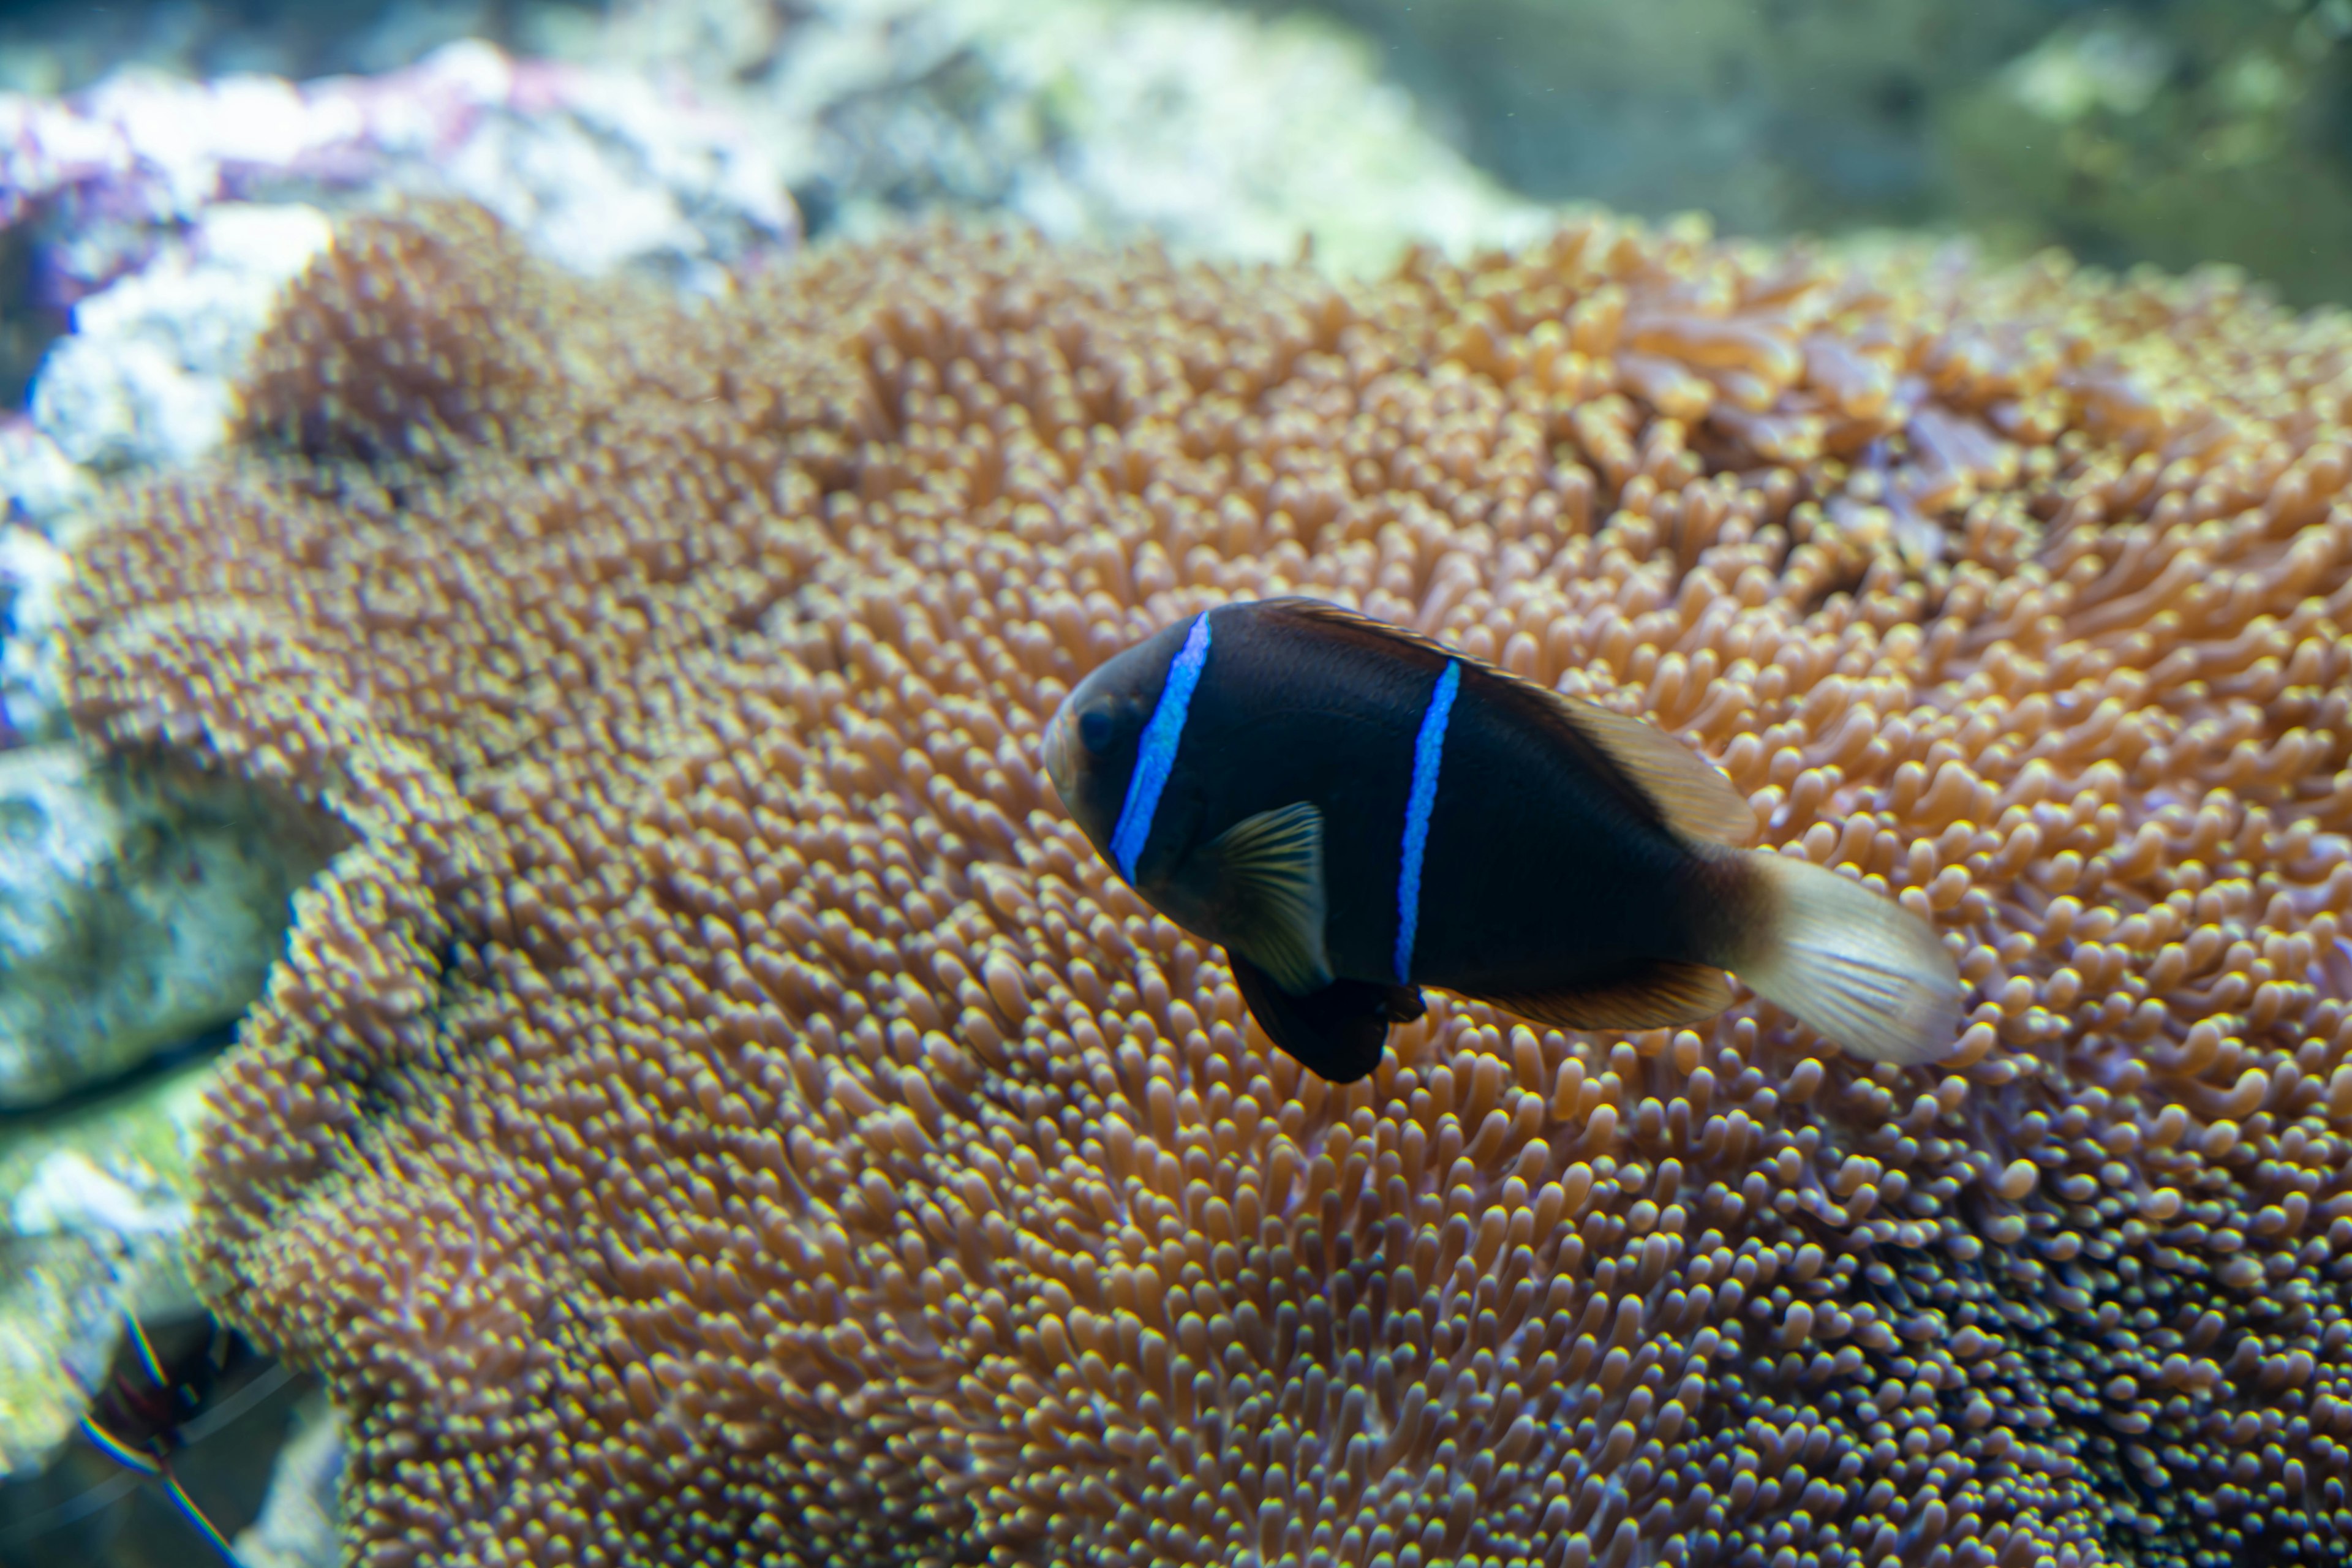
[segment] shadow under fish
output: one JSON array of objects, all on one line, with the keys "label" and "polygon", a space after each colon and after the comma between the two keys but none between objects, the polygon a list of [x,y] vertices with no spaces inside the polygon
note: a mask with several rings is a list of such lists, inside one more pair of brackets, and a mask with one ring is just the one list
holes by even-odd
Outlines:
[{"label": "shadow under fish", "polygon": [[1757,829],[1749,805],[1720,773],[1657,727],[1547,689],[1413,634],[1318,600],[1291,598],[1227,605],[1180,622],[1112,658],[1076,687],[1049,722],[1043,753],[1056,791],[1097,849],[1150,904],[1186,929],[1223,947],[1248,1010],[1276,1044],[1327,1079],[1352,1082],[1378,1066],[1391,1024],[1422,1016],[1421,985],[1435,985],[1543,1024],[1586,1029],[1645,1029],[1699,1022],[1732,1003],[1726,970],[1843,1047],[1874,1060],[1920,1063],[1948,1051],[1958,1031],[1960,989],[1953,961],[1928,923],[1856,881],[1790,857],[1741,847]]}]

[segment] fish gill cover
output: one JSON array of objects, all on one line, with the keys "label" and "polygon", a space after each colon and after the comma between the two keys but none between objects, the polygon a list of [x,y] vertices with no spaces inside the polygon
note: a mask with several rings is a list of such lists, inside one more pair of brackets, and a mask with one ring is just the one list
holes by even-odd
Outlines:
[{"label": "fish gill cover", "polygon": [[[1841,258],[1588,220],[1519,255],[1407,262],[1367,285],[938,231],[809,256],[699,313],[553,275],[462,209],[357,220],[293,291],[252,375],[241,446],[212,469],[124,493],[82,559],[72,694],[86,731],[285,785],[341,815],[360,837],[300,900],[289,951],[228,1064],[202,1162],[199,1269],[224,1313],[329,1383],[353,1422],[345,1529],[361,1563],[1081,1562],[2086,1567],[2339,1562],[2352,1539],[2352,958],[2350,674],[2352,327],[2280,312],[2232,280],[1978,271],[1925,251]],[[1297,590],[1335,597],[1690,737],[1755,804],[1766,841],[1876,879],[1955,945],[1974,1008],[1949,1059],[1919,1070],[1856,1064],[1753,1000],[1698,1030],[1564,1035],[1439,995],[1368,1080],[1334,1090],[1252,1033],[1222,962],[1123,889],[1051,798],[1037,731],[1076,678],[1140,635],[1213,603]]]}]

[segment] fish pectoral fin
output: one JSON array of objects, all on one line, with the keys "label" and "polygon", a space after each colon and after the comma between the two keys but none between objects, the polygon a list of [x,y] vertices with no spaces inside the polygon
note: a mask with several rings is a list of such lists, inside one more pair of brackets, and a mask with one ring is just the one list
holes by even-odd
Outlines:
[{"label": "fish pectoral fin", "polygon": [[1749,803],[1723,773],[1657,725],[1556,692],[1544,691],[1565,722],[1608,759],[1654,809],[1669,829],[1684,837],[1743,847],[1755,838],[1759,826]]},{"label": "fish pectoral fin", "polygon": [[1529,1019],[1559,1027],[1586,1029],[1646,1029],[1694,1023],[1717,1015],[1733,1004],[1734,993],[1723,972],[1709,966],[1670,960],[1650,960],[1621,979],[1603,984],[1532,993],[1475,993],[1474,998]]},{"label": "fish pectoral fin", "polygon": [[[1303,995],[1287,992],[1249,960],[1228,948],[1227,958],[1239,990],[1251,1016],[1274,1043],[1316,1074],[1333,1083],[1350,1083],[1370,1074],[1381,1062],[1390,1024],[1397,1016],[1418,1016],[1418,992],[1372,982],[1339,979]],[[1400,1015],[1399,990],[1410,994],[1415,1012]]]},{"label": "fish pectoral fin", "polygon": [[1304,996],[1333,983],[1325,942],[1326,901],[1322,814],[1312,803],[1303,802],[1243,818],[1202,849],[1219,934],[1229,952],[1244,954],[1286,993]]}]

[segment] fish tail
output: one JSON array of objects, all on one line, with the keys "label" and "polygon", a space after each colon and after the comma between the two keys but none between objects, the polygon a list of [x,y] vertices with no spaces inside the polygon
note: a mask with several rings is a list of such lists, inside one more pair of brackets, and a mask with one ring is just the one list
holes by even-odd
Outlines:
[{"label": "fish tail", "polygon": [[1864,1058],[1908,1065],[1933,1060],[1953,1047],[1961,1016],[1961,989],[1953,960],[1928,922],[1858,882],[1804,860],[1765,851],[1749,851],[1744,858],[1754,913],[1721,961],[1753,990],[1845,1048]]}]

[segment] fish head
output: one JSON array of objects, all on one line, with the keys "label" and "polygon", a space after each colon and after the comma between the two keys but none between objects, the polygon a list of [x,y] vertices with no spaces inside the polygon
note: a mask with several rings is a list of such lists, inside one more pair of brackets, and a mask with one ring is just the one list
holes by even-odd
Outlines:
[{"label": "fish head", "polygon": [[[1141,742],[1175,648],[1165,633],[1121,652],[1088,674],[1063,700],[1046,727],[1042,746],[1044,766],[1066,806],[1097,847],[1106,851],[1118,818]],[[1180,644],[1184,626],[1172,628]]]}]

